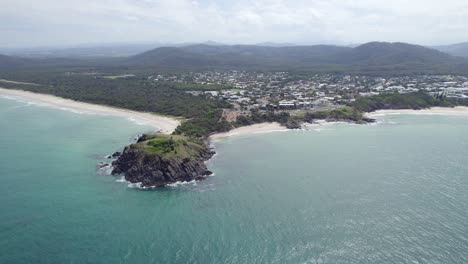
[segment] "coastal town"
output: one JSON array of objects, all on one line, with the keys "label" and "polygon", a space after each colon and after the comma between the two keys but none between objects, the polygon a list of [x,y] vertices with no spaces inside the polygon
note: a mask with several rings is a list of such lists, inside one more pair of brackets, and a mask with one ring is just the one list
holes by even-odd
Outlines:
[{"label": "coastal town", "polygon": [[[434,96],[442,95],[449,98],[464,99],[468,100],[468,78],[463,76],[445,75],[427,75],[396,77],[379,77],[327,74],[301,75],[284,72],[258,72],[236,71],[221,71],[193,72],[178,74],[156,74],[147,78],[156,82],[170,82],[180,84],[188,88],[186,92],[195,95],[202,95],[231,103],[235,107],[231,110],[225,110],[225,116],[228,121],[234,121],[238,115],[249,115],[251,110],[274,110],[293,111],[322,109],[326,108],[331,109],[353,102],[356,98],[394,92],[403,94],[412,92],[423,91]],[[190,84],[196,85],[196,89],[190,90]]]}]

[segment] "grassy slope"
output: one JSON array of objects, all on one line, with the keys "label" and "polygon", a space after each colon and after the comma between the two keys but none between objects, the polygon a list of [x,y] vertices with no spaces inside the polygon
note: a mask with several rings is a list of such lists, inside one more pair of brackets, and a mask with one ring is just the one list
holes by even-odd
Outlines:
[{"label": "grassy slope", "polygon": [[153,155],[157,155],[165,159],[184,159],[193,157],[197,157],[201,155],[205,149],[204,143],[201,141],[183,136],[177,135],[173,135],[156,134],[148,136],[147,140],[131,145],[134,147],[142,149],[148,154]]}]

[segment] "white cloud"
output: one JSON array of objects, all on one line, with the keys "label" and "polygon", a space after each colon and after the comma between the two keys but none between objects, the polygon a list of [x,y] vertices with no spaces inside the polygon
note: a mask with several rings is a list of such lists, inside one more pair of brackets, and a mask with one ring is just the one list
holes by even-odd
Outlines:
[{"label": "white cloud", "polygon": [[358,43],[375,40],[390,41],[401,41],[425,44],[432,44],[468,41],[468,0],[425,1],[421,0],[297,0],[217,0],[87,0],[75,1],[53,0],[0,0],[0,32],[3,36],[0,40],[0,46],[66,44],[100,42],[120,42],[161,41],[182,42],[212,40],[234,43],[251,43],[267,41],[314,43]]}]

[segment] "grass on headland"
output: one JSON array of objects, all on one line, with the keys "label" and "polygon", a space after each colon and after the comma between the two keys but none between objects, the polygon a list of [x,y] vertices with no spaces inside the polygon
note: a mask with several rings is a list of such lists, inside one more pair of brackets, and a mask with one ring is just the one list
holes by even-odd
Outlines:
[{"label": "grass on headland", "polygon": [[146,140],[138,143],[134,144],[135,147],[142,148],[146,153],[151,154],[159,155],[163,158],[174,158],[183,159],[187,158],[196,157],[200,155],[204,149],[204,144],[201,140],[190,138],[184,136],[178,135],[155,134],[151,135],[147,135]]}]

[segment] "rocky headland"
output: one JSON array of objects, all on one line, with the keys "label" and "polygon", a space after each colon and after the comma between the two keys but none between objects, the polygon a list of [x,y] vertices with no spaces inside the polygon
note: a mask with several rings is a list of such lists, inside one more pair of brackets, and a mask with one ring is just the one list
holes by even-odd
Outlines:
[{"label": "rocky headland", "polygon": [[212,174],[207,168],[205,162],[212,157],[214,153],[203,140],[195,139],[177,135],[154,134],[152,135],[144,135],[138,139],[137,143],[127,146],[112,164],[114,168],[112,172],[113,175],[120,174],[124,175],[127,181],[133,183],[140,183],[142,187],[160,187],[177,182],[186,182],[194,180],[201,180]]}]

